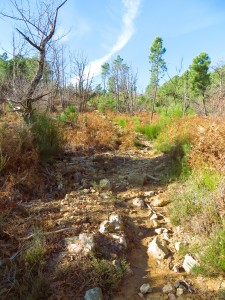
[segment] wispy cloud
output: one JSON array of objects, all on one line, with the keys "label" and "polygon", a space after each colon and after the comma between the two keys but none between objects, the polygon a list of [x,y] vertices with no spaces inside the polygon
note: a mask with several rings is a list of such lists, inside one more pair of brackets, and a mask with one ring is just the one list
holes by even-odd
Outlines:
[{"label": "wispy cloud", "polygon": [[91,62],[87,68],[92,76],[96,76],[100,74],[101,72],[101,66],[110,59],[113,55],[124,47],[128,42],[133,35],[135,31],[134,25],[134,21],[138,14],[139,8],[142,0],[122,0],[122,3],[125,8],[125,12],[122,18],[122,23],[123,25],[122,30],[119,36],[107,54],[100,58]]}]

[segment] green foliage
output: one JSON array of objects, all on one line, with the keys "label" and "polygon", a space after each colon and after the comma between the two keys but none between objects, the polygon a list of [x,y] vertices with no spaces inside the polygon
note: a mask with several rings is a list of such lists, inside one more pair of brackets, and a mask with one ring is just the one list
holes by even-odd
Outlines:
[{"label": "green foliage", "polygon": [[111,261],[103,259],[98,259],[94,257],[93,257],[91,262],[94,272],[95,278],[97,279],[99,286],[103,288],[105,290],[116,288],[120,283],[123,277],[128,273],[129,269],[129,267],[126,261],[124,260],[119,261],[118,265],[113,265]]},{"label": "green foliage", "polygon": [[193,272],[199,274],[206,276],[213,276],[224,275],[225,273],[225,227],[222,228],[213,232],[208,240],[206,244],[200,246],[201,249],[198,249],[201,251],[200,258],[200,265],[193,268]]},{"label": "green foliage", "polygon": [[210,84],[210,75],[208,72],[211,61],[207,53],[203,52],[193,59],[192,65],[190,67],[190,86],[193,92],[197,95],[204,95],[208,85]]},{"label": "green foliage", "polygon": [[117,121],[118,125],[120,125],[120,126],[125,128],[126,126],[127,128],[127,119],[125,118],[119,118]]},{"label": "green foliage", "polygon": [[141,133],[147,136],[148,138],[148,139],[152,140],[156,139],[159,134],[161,131],[163,127],[162,124],[157,124],[158,123],[154,124],[147,124],[142,127],[137,128],[136,130]]},{"label": "green foliage", "polygon": [[31,122],[32,120],[31,130],[33,134],[34,138],[34,141],[40,153],[41,158],[45,160],[50,160],[54,157],[53,156],[57,155],[62,151],[63,143],[63,135],[61,127],[60,127],[58,122],[52,119],[45,113],[39,113],[35,112],[33,116]]},{"label": "green foliage", "polygon": [[225,300],[225,289],[220,289],[217,293],[217,295],[218,299],[223,300]]},{"label": "green foliage", "polygon": [[39,235],[37,235],[39,234],[35,235],[27,250],[25,251],[24,258],[25,262],[31,266],[32,267],[38,268],[44,265],[45,265],[46,261],[45,257],[46,253],[46,247],[44,239]]},{"label": "green foliage", "polygon": [[220,222],[216,212],[216,205],[213,199],[213,193],[219,193],[219,188],[223,181],[223,179],[216,170],[200,169],[202,170],[193,170],[188,179],[185,183],[180,193],[177,193],[177,191],[171,195],[171,205],[169,211],[170,218],[172,223],[176,225],[183,224],[192,217],[196,215],[207,215],[208,219]]},{"label": "green foliage", "polygon": [[163,77],[164,73],[167,69],[165,61],[163,58],[164,53],[165,55],[166,50],[163,46],[163,41],[161,37],[156,37],[152,44],[150,48],[150,53],[149,58],[150,66],[151,80],[151,84],[155,85],[153,86],[158,86],[159,82],[159,80]]},{"label": "green foliage", "polygon": [[78,112],[75,106],[71,105],[69,106],[67,106],[64,112],[61,113],[58,117],[59,120],[63,122],[72,122],[70,123],[75,124],[77,122],[78,116]]},{"label": "green foliage", "polygon": [[100,97],[97,99],[97,103],[98,109],[100,112],[104,112],[106,110],[110,110],[115,111],[116,107],[116,101],[112,98],[107,95],[105,96]]}]

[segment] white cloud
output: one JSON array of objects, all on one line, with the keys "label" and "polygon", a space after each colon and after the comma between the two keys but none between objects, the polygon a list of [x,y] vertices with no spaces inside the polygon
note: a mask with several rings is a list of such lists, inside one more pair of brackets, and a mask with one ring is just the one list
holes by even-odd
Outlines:
[{"label": "white cloud", "polygon": [[120,34],[115,43],[111,48],[107,54],[100,58],[91,62],[88,66],[87,68],[88,72],[90,69],[90,74],[93,76],[98,76],[101,72],[101,66],[110,59],[113,55],[124,47],[128,42],[133,35],[135,30],[134,27],[134,21],[138,14],[139,9],[141,2],[141,0],[122,0],[122,2],[125,8],[126,9],[122,19],[122,23],[123,25],[121,34]]}]

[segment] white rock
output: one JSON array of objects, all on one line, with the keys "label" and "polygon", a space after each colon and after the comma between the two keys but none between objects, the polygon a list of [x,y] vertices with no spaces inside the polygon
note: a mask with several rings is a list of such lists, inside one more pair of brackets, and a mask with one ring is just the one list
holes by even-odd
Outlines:
[{"label": "white rock", "polygon": [[156,213],[153,213],[150,217],[151,222],[153,220],[159,219],[158,218],[158,217]]},{"label": "white rock", "polygon": [[170,239],[170,238],[168,233],[163,233],[162,236],[163,239],[167,241],[171,240]]},{"label": "white rock", "polygon": [[140,291],[142,294],[146,294],[152,292],[152,287],[151,289],[150,284],[144,284],[140,287]]},{"label": "white rock", "polygon": [[81,253],[85,255],[86,255],[92,251],[93,251],[94,247],[95,247],[94,240],[94,235],[90,233],[83,233],[78,236],[70,237],[64,239],[64,241],[68,251],[69,252],[72,254],[77,254]]},{"label": "white rock", "polygon": [[122,230],[122,221],[120,216],[116,214],[114,215],[110,215],[109,220],[110,224],[113,224],[115,230]]},{"label": "white rock", "polygon": [[162,292],[165,294],[173,293],[175,290],[174,286],[170,284],[165,285],[162,289]]},{"label": "white rock", "polygon": [[176,294],[178,297],[182,295],[183,295],[184,292],[183,288],[179,287],[180,288],[177,288]]},{"label": "white rock", "polygon": [[79,235],[79,240],[81,243],[85,248],[86,249],[90,251],[92,251],[93,250],[95,246],[94,241],[94,235],[91,233],[82,233],[80,234]]},{"label": "white rock", "polygon": [[175,246],[176,251],[179,251],[180,250],[181,242],[177,242],[176,241]]},{"label": "white rock", "polygon": [[158,195],[157,197],[156,197],[152,200],[151,204],[156,207],[161,207],[165,206],[168,202],[168,201],[164,199],[159,197]]},{"label": "white rock", "polygon": [[112,232],[121,231],[123,228],[123,224],[120,216],[118,215],[110,215],[109,220],[104,220],[100,225],[99,232],[103,233]]},{"label": "white rock", "polygon": [[199,265],[199,263],[189,255],[187,253],[184,258],[184,261],[182,267],[183,265],[184,270],[188,273],[190,273],[192,268],[195,266]]},{"label": "white rock", "polygon": [[158,222],[154,219],[153,221],[152,219],[153,227],[156,228],[158,227]]},{"label": "white rock", "polygon": [[156,234],[162,234],[163,230],[162,228],[156,228],[155,231]]},{"label": "white rock", "polygon": [[103,220],[105,221],[102,221],[99,228],[99,232],[103,234],[109,232],[110,222],[107,220]]},{"label": "white rock", "polygon": [[150,197],[154,196],[154,191],[146,191],[142,194],[146,197]]},{"label": "white rock", "polygon": [[125,249],[127,246],[126,240],[124,236],[123,235],[119,236],[121,235],[111,234],[112,238],[116,239],[117,241],[118,239],[118,243],[124,246]]},{"label": "white rock", "polygon": [[169,251],[167,247],[163,245],[162,244],[158,237],[155,237],[149,245],[148,248],[148,252],[149,252],[155,257],[158,259],[164,259],[169,253]]},{"label": "white rock", "polygon": [[134,198],[133,201],[133,205],[139,207],[143,208],[144,206],[145,208],[145,203],[142,199],[138,198]]},{"label": "white rock", "polygon": [[102,291],[99,287],[96,287],[87,291],[86,292],[84,298],[86,300],[103,300],[103,296]]}]

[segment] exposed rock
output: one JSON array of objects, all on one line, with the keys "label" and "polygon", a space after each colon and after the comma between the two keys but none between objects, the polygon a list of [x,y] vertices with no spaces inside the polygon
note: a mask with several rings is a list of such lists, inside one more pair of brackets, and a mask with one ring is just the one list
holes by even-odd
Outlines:
[{"label": "exposed rock", "polygon": [[111,198],[111,195],[105,193],[101,193],[99,196],[103,199],[107,199]]},{"label": "exposed rock", "polygon": [[179,280],[181,281],[178,281],[174,284],[175,288],[179,288],[179,287],[184,289],[185,290],[186,290],[191,293],[195,292],[194,291],[193,287],[187,282],[183,280]]},{"label": "exposed rock", "polygon": [[152,288],[151,288],[150,284],[144,284],[140,287],[140,291],[142,294],[146,294],[152,292]]},{"label": "exposed rock", "polygon": [[183,265],[184,270],[188,273],[190,273],[192,268],[195,266],[199,265],[197,261],[190,256],[191,255],[186,254],[184,258],[184,261],[182,267]]},{"label": "exposed rock", "polygon": [[145,207],[145,203],[142,199],[138,198],[134,198],[133,201],[133,205],[139,207],[144,208]]},{"label": "exposed rock", "polygon": [[167,233],[168,231],[168,229],[166,228],[161,228],[163,227],[155,229],[155,233],[158,234]]},{"label": "exposed rock", "polygon": [[156,213],[153,213],[150,217],[151,222],[153,220],[159,219],[158,218],[158,217]]},{"label": "exposed rock", "polygon": [[122,236],[114,234],[111,234],[112,238],[116,239],[120,245],[121,244],[125,249],[127,246],[126,240],[124,236],[122,234]]},{"label": "exposed rock", "polygon": [[103,233],[112,232],[121,231],[123,228],[123,224],[121,219],[119,215],[110,215],[109,220],[104,220],[100,225],[99,232]]},{"label": "exposed rock", "polygon": [[110,179],[102,179],[101,181],[100,179],[99,185],[100,189],[105,190],[109,190],[111,188],[111,184],[109,180]]},{"label": "exposed rock", "polygon": [[177,262],[173,267],[172,270],[177,273],[180,273],[183,268],[182,269],[182,265],[181,267]]},{"label": "exposed rock", "polygon": [[162,288],[162,292],[165,294],[167,294],[175,292],[175,289],[173,285],[172,284],[168,284],[166,285]]},{"label": "exposed rock", "polygon": [[94,235],[90,233],[83,233],[78,236],[70,237],[64,239],[64,241],[68,251],[72,254],[81,254],[86,255],[92,251],[93,251],[95,246],[94,241]]},{"label": "exposed rock", "polygon": [[143,185],[145,184],[146,180],[147,179],[146,174],[131,174],[128,176],[128,180],[129,184],[136,185],[144,186]]},{"label": "exposed rock", "polygon": [[162,238],[167,241],[171,240],[170,239],[169,234],[165,232],[165,233],[162,234]]},{"label": "exposed rock", "polygon": [[156,207],[162,207],[168,204],[168,201],[167,200],[162,198],[158,196],[157,196],[152,200],[151,204]]},{"label": "exposed rock", "polygon": [[176,251],[179,251],[180,250],[181,242],[177,242],[176,241],[175,246]]},{"label": "exposed rock", "polygon": [[168,254],[169,256],[169,251],[167,247],[161,243],[161,241],[157,238],[159,237],[155,237],[149,245],[148,248],[148,252],[150,252],[155,258],[160,259],[164,259]]},{"label": "exposed rock", "polygon": [[117,230],[122,230],[123,225],[122,220],[120,216],[116,214],[112,214],[111,216],[110,214],[109,221],[112,225],[113,223],[113,225],[116,231]]},{"label": "exposed rock", "polygon": [[184,291],[184,289],[180,287],[178,289],[177,287],[176,296],[178,296],[178,297],[182,295],[183,295]]},{"label": "exposed rock", "polygon": [[153,191],[145,191],[143,194],[143,196],[147,197],[151,197],[154,196],[155,192]]},{"label": "exposed rock", "polygon": [[95,246],[94,241],[94,234],[90,233],[81,233],[79,236],[79,240],[81,243],[85,248],[86,249],[90,251],[92,251],[93,250]]},{"label": "exposed rock", "polygon": [[84,298],[86,300],[103,300],[103,296],[102,291],[99,287],[96,287],[87,291],[86,292]]},{"label": "exposed rock", "polygon": [[158,227],[158,222],[154,219],[153,221],[152,219],[153,227],[156,228]]},{"label": "exposed rock", "polygon": [[168,295],[168,300],[176,300],[177,299],[175,295],[176,294],[170,293]]}]

